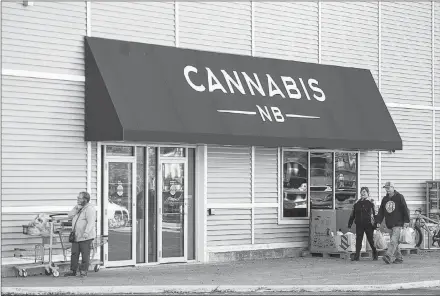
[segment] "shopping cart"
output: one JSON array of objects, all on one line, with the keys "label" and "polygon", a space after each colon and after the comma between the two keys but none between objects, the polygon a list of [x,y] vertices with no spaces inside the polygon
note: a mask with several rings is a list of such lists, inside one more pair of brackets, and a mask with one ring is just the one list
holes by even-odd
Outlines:
[{"label": "shopping cart", "polygon": [[[64,260],[58,263],[63,264],[70,261],[72,243],[69,242],[69,236],[72,230],[72,223],[68,217],[67,213],[49,214],[50,219],[48,220],[50,232],[46,235],[40,235],[42,238],[42,244],[36,244],[34,249],[24,249],[16,248],[14,251],[14,257],[22,259],[34,260],[34,263],[14,266],[15,269],[18,270],[18,275],[26,278],[28,274],[27,270],[34,269],[44,268],[46,275],[52,275],[55,277],[59,277],[59,268],[53,261],[53,252],[56,248],[56,244],[60,243],[63,254]],[[94,265],[94,271],[98,272],[102,263],[99,259],[95,259],[98,253],[98,249],[106,243],[108,242],[108,236],[98,236],[93,240],[90,258],[90,264]],[[28,227],[27,225],[23,225],[23,233],[29,235],[27,231]],[[45,262],[45,250],[48,250],[48,261]]]},{"label": "shopping cart", "polygon": [[[63,251],[64,263],[70,261],[72,244],[69,240],[69,236],[72,230],[72,222],[67,219],[63,216],[67,214],[59,214],[57,215],[59,223],[55,225],[55,232],[58,236]],[[101,246],[108,242],[108,235],[99,235],[91,242],[92,246],[90,256],[90,265],[93,266],[94,264],[94,271],[97,272],[100,270],[100,266],[104,263],[97,257],[99,253],[98,251]]]},{"label": "shopping cart", "polygon": [[[54,231],[54,224],[56,223],[52,217],[58,214],[53,215],[49,215],[50,219],[48,220],[49,226],[49,233],[43,233],[37,236],[42,238],[42,244],[36,244],[33,249],[14,248],[14,257],[21,259],[34,260],[34,263],[27,264],[14,266],[14,268],[18,271],[18,275],[26,278],[28,274],[28,270],[44,268],[47,276],[51,274],[55,277],[59,276],[59,269],[52,260],[52,258],[55,240]],[[23,234],[30,235],[28,232],[28,225],[23,225]],[[47,249],[48,251],[48,260],[49,261],[45,262],[45,255]]]}]

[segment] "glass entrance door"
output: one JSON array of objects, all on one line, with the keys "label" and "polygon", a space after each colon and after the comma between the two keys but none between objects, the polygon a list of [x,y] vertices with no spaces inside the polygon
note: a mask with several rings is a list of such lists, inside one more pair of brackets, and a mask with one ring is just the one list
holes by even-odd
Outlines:
[{"label": "glass entrance door", "polygon": [[171,160],[167,159],[160,162],[159,171],[159,186],[158,190],[159,218],[158,224],[159,228],[158,234],[159,252],[159,262],[163,263],[168,262],[187,262],[187,215],[188,211],[187,184],[187,162],[184,160]]},{"label": "glass entrance door", "polygon": [[134,197],[136,192],[136,180],[135,176],[136,168],[136,163],[132,160],[121,160],[110,160],[105,163],[104,186],[104,233],[108,235],[108,243],[104,245],[104,262],[105,266],[119,266],[134,265],[136,262],[136,201]]}]

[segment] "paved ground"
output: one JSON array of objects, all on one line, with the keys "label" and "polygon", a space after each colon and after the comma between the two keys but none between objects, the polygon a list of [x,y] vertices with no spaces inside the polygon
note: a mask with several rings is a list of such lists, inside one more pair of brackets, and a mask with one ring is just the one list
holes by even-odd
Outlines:
[{"label": "paved ground", "polygon": [[[326,292],[325,295],[357,295],[361,296],[366,295],[440,295],[440,288],[434,288],[430,289],[413,289],[393,291],[380,291],[358,292]],[[318,295],[322,296],[323,295],[322,291],[321,293],[295,292],[295,294],[291,292],[281,293],[266,293],[256,292],[254,293],[211,293],[189,294],[176,294],[183,296],[200,296],[205,295],[220,296],[233,296],[256,295],[271,295],[276,296],[281,295],[302,295],[300,296]],[[126,295],[147,296],[156,295],[158,294],[128,294]],[[109,295],[103,294],[94,294],[94,296],[107,296]]]},{"label": "paved ground", "polygon": [[[96,287],[95,293],[99,293],[98,287],[109,286],[118,288],[126,286],[164,286],[168,287],[191,286],[231,286],[235,285],[240,286],[326,285],[342,286],[347,285],[383,285],[427,281],[440,281],[440,252],[405,256],[403,264],[386,265],[382,260],[376,261],[365,259],[359,262],[354,262],[333,258],[297,258],[214,264],[172,264],[155,266],[124,268],[101,269],[98,273],[90,272],[87,279],[44,276],[30,276],[26,278],[2,278],[2,287],[56,287],[60,288],[91,287]],[[438,296],[440,291],[435,290]],[[272,295],[284,295],[275,293]],[[315,295],[310,293],[305,295]]]}]

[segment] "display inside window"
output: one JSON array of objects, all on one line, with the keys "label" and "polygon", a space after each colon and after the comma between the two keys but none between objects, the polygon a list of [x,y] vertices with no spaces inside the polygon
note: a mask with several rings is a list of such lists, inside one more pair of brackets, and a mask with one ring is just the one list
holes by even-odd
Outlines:
[{"label": "display inside window", "polygon": [[311,209],[333,209],[333,152],[311,152],[310,157],[310,187]]},{"label": "display inside window", "polygon": [[283,185],[283,196],[282,201],[283,217],[308,217],[308,211],[308,153],[299,151],[283,151]]},{"label": "display inside window", "polygon": [[353,205],[357,199],[357,188],[358,184],[357,173],[357,153],[335,152],[335,194],[336,208],[341,209],[351,209]]}]

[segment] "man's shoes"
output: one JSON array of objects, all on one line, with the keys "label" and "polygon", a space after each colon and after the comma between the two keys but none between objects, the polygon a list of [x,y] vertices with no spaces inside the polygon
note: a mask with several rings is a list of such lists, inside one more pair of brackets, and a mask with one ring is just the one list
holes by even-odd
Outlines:
[{"label": "man's shoes", "polygon": [[396,260],[392,263],[398,264],[402,264],[403,262],[403,260],[401,259],[394,259]]},{"label": "man's shoes", "polygon": [[351,261],[360,261],[359,256],[355,255],[352,259],[351,257]]},{"label": "man's shoes", "polygon": [[83,278],[87,277],[87,272],[85,272],[81,271],[80,273],[80,277]]},{"label": "man's shoes", "polygon": [[386,264],[390,264],[391,262],[391,258],[389,256],[385,254],[382,258],[383,260]]},{"label": "man's shoes", "polygon": [[77,273],[73,271],[71,271],[64,274],[65,277],[73,276],[73,277],[77,275]]}]

